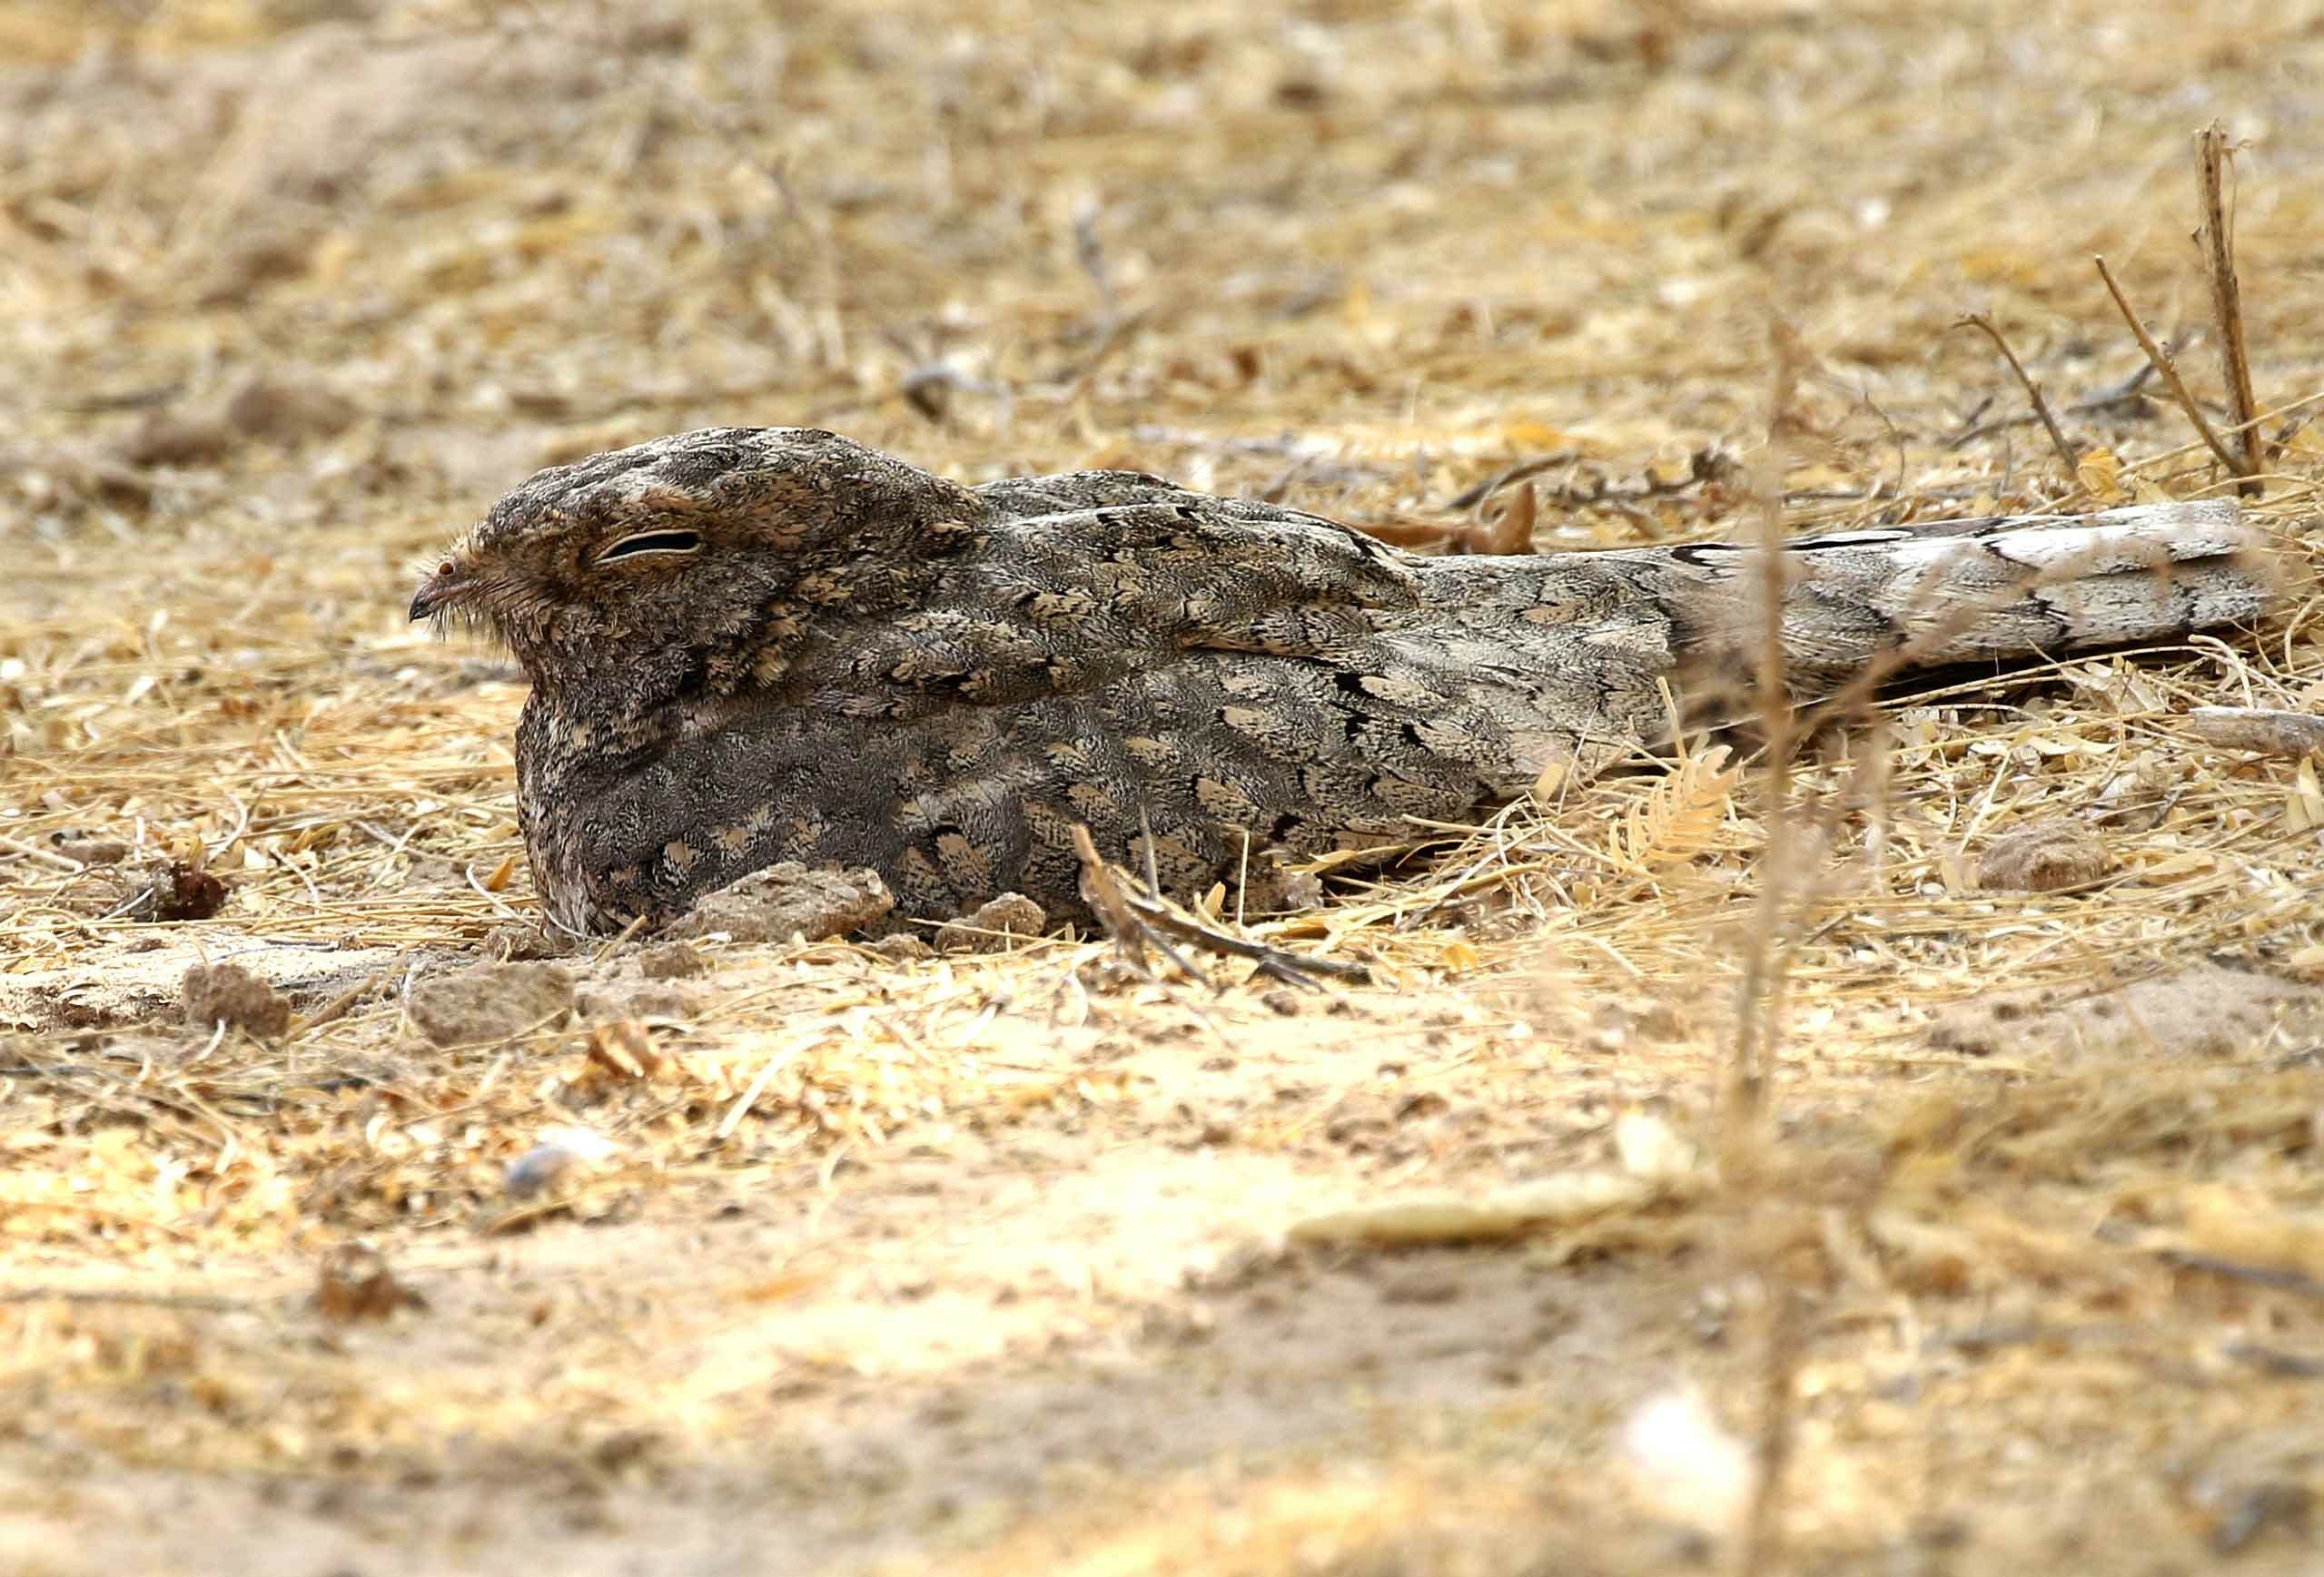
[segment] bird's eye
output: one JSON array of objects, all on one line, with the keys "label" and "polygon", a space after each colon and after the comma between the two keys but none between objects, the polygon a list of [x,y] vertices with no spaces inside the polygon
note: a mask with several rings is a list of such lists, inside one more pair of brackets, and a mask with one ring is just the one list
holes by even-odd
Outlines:
[{"label": "bird's eye", "polygon": [[703,541],[697,533],[686,530],[656,530],[638,533],[616,541],[598,553],[596,562],[602,563],[618,558],[650,554],[686,554],[699,550]]}]

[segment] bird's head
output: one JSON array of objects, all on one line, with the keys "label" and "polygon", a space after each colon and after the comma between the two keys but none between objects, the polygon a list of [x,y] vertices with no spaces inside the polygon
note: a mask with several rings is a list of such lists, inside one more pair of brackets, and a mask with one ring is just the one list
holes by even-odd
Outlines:
[{"label": "bird's head", "polygon": [[982,508],[964,488],[818,429],[702,429],[539,471],[498,502],[480,523],[445,555],[411,599],[410,617],[479,626],[506,644],[536,685],[555,688],[603,676],[631,689],[660,690],[753,669],[766,678],[819,610],[894,601],[908,594],[909,567]]}]

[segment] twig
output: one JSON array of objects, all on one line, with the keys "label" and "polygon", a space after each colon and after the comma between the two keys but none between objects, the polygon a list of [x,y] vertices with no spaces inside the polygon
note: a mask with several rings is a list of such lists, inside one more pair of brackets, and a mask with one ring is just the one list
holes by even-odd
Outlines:
[{"label": "twig", "polygon": [[2190,1251],[2163,1250],[2156,1257],[2169,1267],[2211,1275],[2291,1292],[2307,1297],[2324,1300],[2324,1283],[2299,1269],[2251,1264]]},{"label": "twig", "polygon": [[[1538,512],[1534,485],[1529,481],[1518,484],[1508,495],[1508,501],[1497,514],[1456,530],[1446,546],[1449,553],[1512,556],[1531,555],[1534,551],[1534,532]],[[1478,515],[1482,517],[1485,506],[1478,505]]]},{"label": "twig", "polygon": [[1536,494],[1531,482],[1520,483],[1510,495],[1509,501],[1481,534],[1481,550],[1495,555],[1518,555],[1532,553],[1538,510]]},{"label": "twig", "polygon": [[[1073,844],[1083,866],[1083,891],[1101,923],[1116,944],[1139,968],[1143,969],[1143,947],[1151,942],[1187,975],[1215,991],[1220,989],[1200,970],[1144,923],[1130,903],[1114,873],[1098,853],[1086,826],[1076,823],[1073,832]],[[1152,844],[1149,834],[1148,848],[1151,859]]]},{"label": "twig", "polygon": [[[2142,386],[2155,376],[2155,365],[2142,361],[2129,376],[2072,400],[2060,409],[2062,414],[2086,415],[2149,400]],[[2038,419],[2031,413],[2007,416],[1987,420],[1979,419],[1993,402],[1990,395],[1980,400],[1956,433],[1943,440],[1947,450],[1957,450],[1976,440],[2012,428],[2037,423]],[[1953,497],[1947,490],[1923,488],[1915,490],[1920,498]],[[2175,348],[2174,344],[2165,344],[2166,352]]]},{"label": "twig", "polygon": [[1162,897],[1150,867],[1148,893],[1138,893],[1124,886],[1114,870],[1100,856],[1086,826],[1077,824],[1073,831],[1074,848],[1083,866],[1084,892],[1102,924],[1117,943],[1135,958],[1143,945],[1152,944],[1191,978],[1212,986],[1211,980],[1171,944],[1172,937],[1210,951],[1251,961],[1263,975],[1310,989],[1321,989],[1317,974],[1360,982],[1370,981],[1369,967],[1353,961],[1294,954],[1220,931],[1180,912]]},{"label": "twig", "polygon": [[[1765,1176],[1765,1101],[1781,1028],[1784,956],[1780,941],[1795,858],[1790,813],[1793,719],[1783,636],[1790,566],[1783,537],[1782,491],[1801,351],[1789,325],[1777,317],[1771,329],[1775,365],[1767,449],[1755,477],[1763,626],[1755,666],[1766,765],[1760,892],[1738,993],[1736,1039],[1722,1100],[1722,1168],[1748,1225],[1756,1222],[1764,1234],[1770,1203],[1755,1183]],[[1781,1543],[1781,1511],[1795,1437],[1795,1375],[1803,1337],[1791,1288],[1770,1262],[1755,1267],[1768,1293],[1759,1416],[1755,1447],[1757,1473],[1753,1496],[1733,1547],[1732,1570],[1741,1577],[1760,1577],[1777,1559]]]},{"label": "twig", "polygon": [[2244,707],[2199,706],[2191,709],[2185,722],[2190,732],[2210,744],[2296,759],[2311,754],[2324,758],[2324,715],[2294,711]]},{"label": "twig", "polygon": [[1780,1552],[1784,1489],[1795,1448],[1797,1372],[1804,1354],[1806,1321],[1802,1295],[1774,1267],[1762,1267],[1766,1301],[1760,1382],[1761,1425],[1754,1444],[1755,1479],[1731,1568],[1741,1577],[1759,1577],[1775,1567]]},{"label": "twig", "polygon": [[35,861],[65,872],[77,874],[90,868],[87,863],[1,833],[0,847]]},{"label": "twig", "polygon": [[2233,240],[2223,192],[2223,167],[2230,153],[2223,128],[2215,121],[2199,134],[2199,179],[2204,222],[2200,234],[2205,241],[2230,416],[2242,429],[2243,463],[2239,491],[2247,497],[2259,497],[2265,488],[2260,478],[2264,464],[2261,440],[2254,422],[2257,407],[2252,389],[2233,252]]},{"label": "twig", "polygon": [[2114,301],[2153,368],[2160,373],[2202,439],[2232,474],[2243,475],[2242,463],[2228,450],[2183,381],[2169,351],[2153,339],[2127,300],[2102,255],[2094,255],[2093,262]]},{"label": "twig", "polygon": [[1953,326],[1978,328],[1990,337],[2022,383],[2059,457],[2070,484],[2079,485],[2079,459],[2054,419],[2038,384],[2031,378],[2007,341],[1989,315],[1982,311],[1964,313]]},{"label": "twig", "polygon": [[1537,476],[1559,466],[1570,464],[1582,458],[1583,451],[1577,448],[1566,448],[1534,457],[1509,467],[1454,497],[1446,507],[1456,511],[1474,508],[1508,485]]},{"label": "twig", "polygon": [[1099,210],[1093,201],[1085,200],[1078,205],[1071,220],[1077,261],[1097,289],[1103,308],[1103,320],[1109,325],[1119,319],[1119,305],[1097,227]]},{"label": "twig", "polygon": [[1757,699],[1768,770],[1758,922],[1752,927],[1739,986],[1736,1036],[1724,1100],[1729,1113],[1724,1126],[1729,1142],[1742,1146],[1746,1131],[1755,1131],[1761,1093],[1777,1031],[1775,982],[1776,939],[1788,897],[1790,764],[1794,721],[1783,639],[1791,558],[1784,545],[1781,500],[1787,423],[1797,379],[1798,350],[1788,326],[1778,320],[1774,329],[1775,373],[1769,422],[1769,442],[1755,487],[1760,520],[1759,566],[1762,630],[1755,663]]},{"label": "twig", "polygon": [[254,1301],[206,1295],[148,1292],[129,1288],[69,1288],[48,1286],[0,1288],[0,1306],[52,1302],[82,1306],[132,1305],[195,1312],[240,1312],[262,1306]]}]

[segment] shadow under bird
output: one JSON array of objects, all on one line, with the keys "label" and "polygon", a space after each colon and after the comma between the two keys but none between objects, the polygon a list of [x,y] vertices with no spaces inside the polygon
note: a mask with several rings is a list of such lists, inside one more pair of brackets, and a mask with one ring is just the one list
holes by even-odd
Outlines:
[{"label": "shadow under bird", "polygon": [[[471,620],[507,644],[532,684],[516,739],[520,822],[539,892],[557,923],[598,931],[672,918],[723,885],[784,860],[875,869],[896,895],[898,917],[941,920],[1018,891],[1061,918],[1087,918],[1071,831],[1086,823],[1103,855],[1158,874],[1181,897],[1241,881],[1263,910],[1282,861],[1411,841],[1415,823],[1475,821],[1545,780],[1576,782],[1672,734],[1672,694],[1693,718],[1749,693],[1763,636],[1764,560],[1753,544],[1716,543],[1505,557],[1416,557],[1327,518],[1257,501],[1204,496],[1136,472],[1087,471],[964,487],[824,430],[730,428],[694,431],[542,470],[501,499],[419,588],[410,616]],[[2256,537],[2224,501],[2149,505],[2078,517],[2012,517],[1870,530],[1786,543],[1781,641],[1795,700],[1827,694],[1872,670],[2034,657],[2252,621],[2277,596]]]}]

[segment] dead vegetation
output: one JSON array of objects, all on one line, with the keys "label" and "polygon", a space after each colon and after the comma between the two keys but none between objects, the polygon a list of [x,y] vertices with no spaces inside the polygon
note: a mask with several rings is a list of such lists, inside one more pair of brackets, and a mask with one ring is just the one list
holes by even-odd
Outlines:
[{"label": "dead vegetation", "polygon": [[[1313,991],[1206,952],[1215,991],[1098,940],[1024,940],[1005,915],[915,949],[826,939],[870,894],[791,889],[688,940],[559,945],[539,935],[516,834],[507,744],[521,692],[495,654],[429,642],[401,617],[420,565],[531,466],[711,421],[817,421],[963,476],[1118,464],[1291,501],[1434,548],[1560,547],[2237,493],[2297,577],[2315,554],[2324,350],[2309,257],[2324,200],[2305,127],[2324,34],[2281,7],[1554,4],[1043,8],[968,0],[872,7],[17,0],[0,11],[0,1542],[25,1569],[441,1570],[532,1555],[571,1568],[1108,1571],[1945,1570],[2302,1569],[2324,1481],[2324,632],[2309,582],[2257,633],[1920,685],[1818,727],[1778,774],[1745,737],[1514,809],[1481,831],[1416,828],[1413,857],[1288,920],[1174,916],[1261,949]],[[1988,337],[1947,331],[1972,313],[2042,389],[2052,438]]]}]

